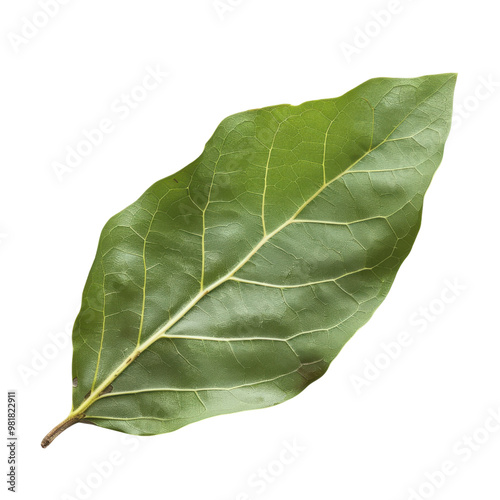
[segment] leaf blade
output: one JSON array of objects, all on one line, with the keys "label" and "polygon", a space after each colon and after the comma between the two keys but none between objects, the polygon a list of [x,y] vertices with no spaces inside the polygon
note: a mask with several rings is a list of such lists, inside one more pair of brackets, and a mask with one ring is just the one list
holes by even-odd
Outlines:
[{"label": "leaf blade", "polygon": [[[73,405],[75,414],[85,413],[86,420],[108,428],[136,434],[168,432],[186,424],[218,414],[273,405],[293,397],[322,374],[352,334],[369,319],[388,292],[400,264],[408,254],[419,229],[423,196],[439,163],[449,128],[455,75],[437,75],[415,79],[373,79],[340,97],[293,106],[283,105],[233,115],[222,122],[198,159],[180,172],[153,185],[138,201],[110,220],[103,231],[95,261],[85,288],[82,309],[75,324],[73,376],[78,378]],[[112,383],[112,392],[102,393]]]}]

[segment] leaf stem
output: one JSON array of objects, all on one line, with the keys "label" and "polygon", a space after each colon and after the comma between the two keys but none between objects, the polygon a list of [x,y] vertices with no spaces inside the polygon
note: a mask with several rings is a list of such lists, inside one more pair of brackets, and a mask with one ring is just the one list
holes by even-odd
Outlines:
[{"label": "leaf stem", "polygon": [[81,420],[84,416],[84,414],[82,414],[73,417],[69,417],[63,421],[51,430],[44,438],[41,443],[42,448],[45,448],[50,445],[55,438],[64,431]]}]

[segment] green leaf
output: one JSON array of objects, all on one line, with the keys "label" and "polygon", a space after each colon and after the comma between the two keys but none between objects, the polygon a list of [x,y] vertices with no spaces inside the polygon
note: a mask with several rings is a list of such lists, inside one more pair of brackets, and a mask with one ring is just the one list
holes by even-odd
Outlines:
[{"label": "green leaf", "polygon": [[244,112],[228,117],[220,124],[199,158],[179,172],[154,184],[134,203],[111,219],[104,227],[73,332],[73,408],[68,418],[47,435],[42,445],[47,446],[57,434],[79,420],[131,434],[149,435],[173,431],[187,424],[216,415],[271,406],[288,400],[323,375],[346,342],[371,316],[387,294],[398,269],[410,251],[420,225],[423,196],[441,160],[450,125],[455,74],[443,74],[411,79],[374,78],[338,98],[307,102],[298,106],[282,105]]}]

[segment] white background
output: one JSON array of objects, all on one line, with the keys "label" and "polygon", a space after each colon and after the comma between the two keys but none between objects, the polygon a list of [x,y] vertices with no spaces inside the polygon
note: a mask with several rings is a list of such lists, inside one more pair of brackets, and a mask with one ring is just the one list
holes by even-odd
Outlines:
[{"label": "white background", "polygon": [[[347,500],[398,500],[425,498],[462,500],[499,498],[500,432],[483,430],[490,412],[499,412],[498,260],[499,128],[498,14],[492,1],[380,0],[348,2],[279,0],[222,0],[219,13],[210,0],[107,0],[67,0],[43,27],[26,28],[26,19],[44,23],[37,0],[3,1],[0,10],[1,59],[0,100],[1,133],[0,154],[0,297],[3,337],[2,398],[10,388],[18,391],[19,476],[18,499],[84,499],[83,481],[92,484],[87,499],[146,498],[217,500],[331,498]],[[75,425],[44,451],[38,444],[47,431],[68,415],[71,403],[71,351],[65,330],[74,319],[101,228],[108,218],[136,199],[151,183],[174,172],[197,157],[218,123],[227,115],[252,108],[337,96],[370,78],[380,76],[406,77],[458,71],[455,124],[441,165],[427,195],[421,232],[386,301],[368,324],[353,337],[324,377],[295,399],[274,408],[219,417],[193,424],[172,434],[123,440],[124,435],[92,426]],[[53,162],[64,162],[67,148],[76,146],[104,117],[113,121],[115,128],[81,163],[58,179]],[[140,84],[150,67],[171,73],[127,116],[116,111],[116,101]],[[387,363],[382,344],[393,342],[404,331],[413,341]],[[439,488],[424,483],[446,461],[454,463],[454,473],[446,477]],[[279,465],[285,441],[302,449],[290,464]],[[107,478],[97,473],[93,464],[111,459],[119,457]],[[388,365],[373,372],[360,390],[355,389],[370,362]],[[262,468],[273,481],[254,482]],[[484,444],[459,444],[468,435]],[[2,471],[6,471],[7,449],[2,445]],[[347,43],[357,52],[346,58]],[[7,486],[2,479],[2,499]]]}]

